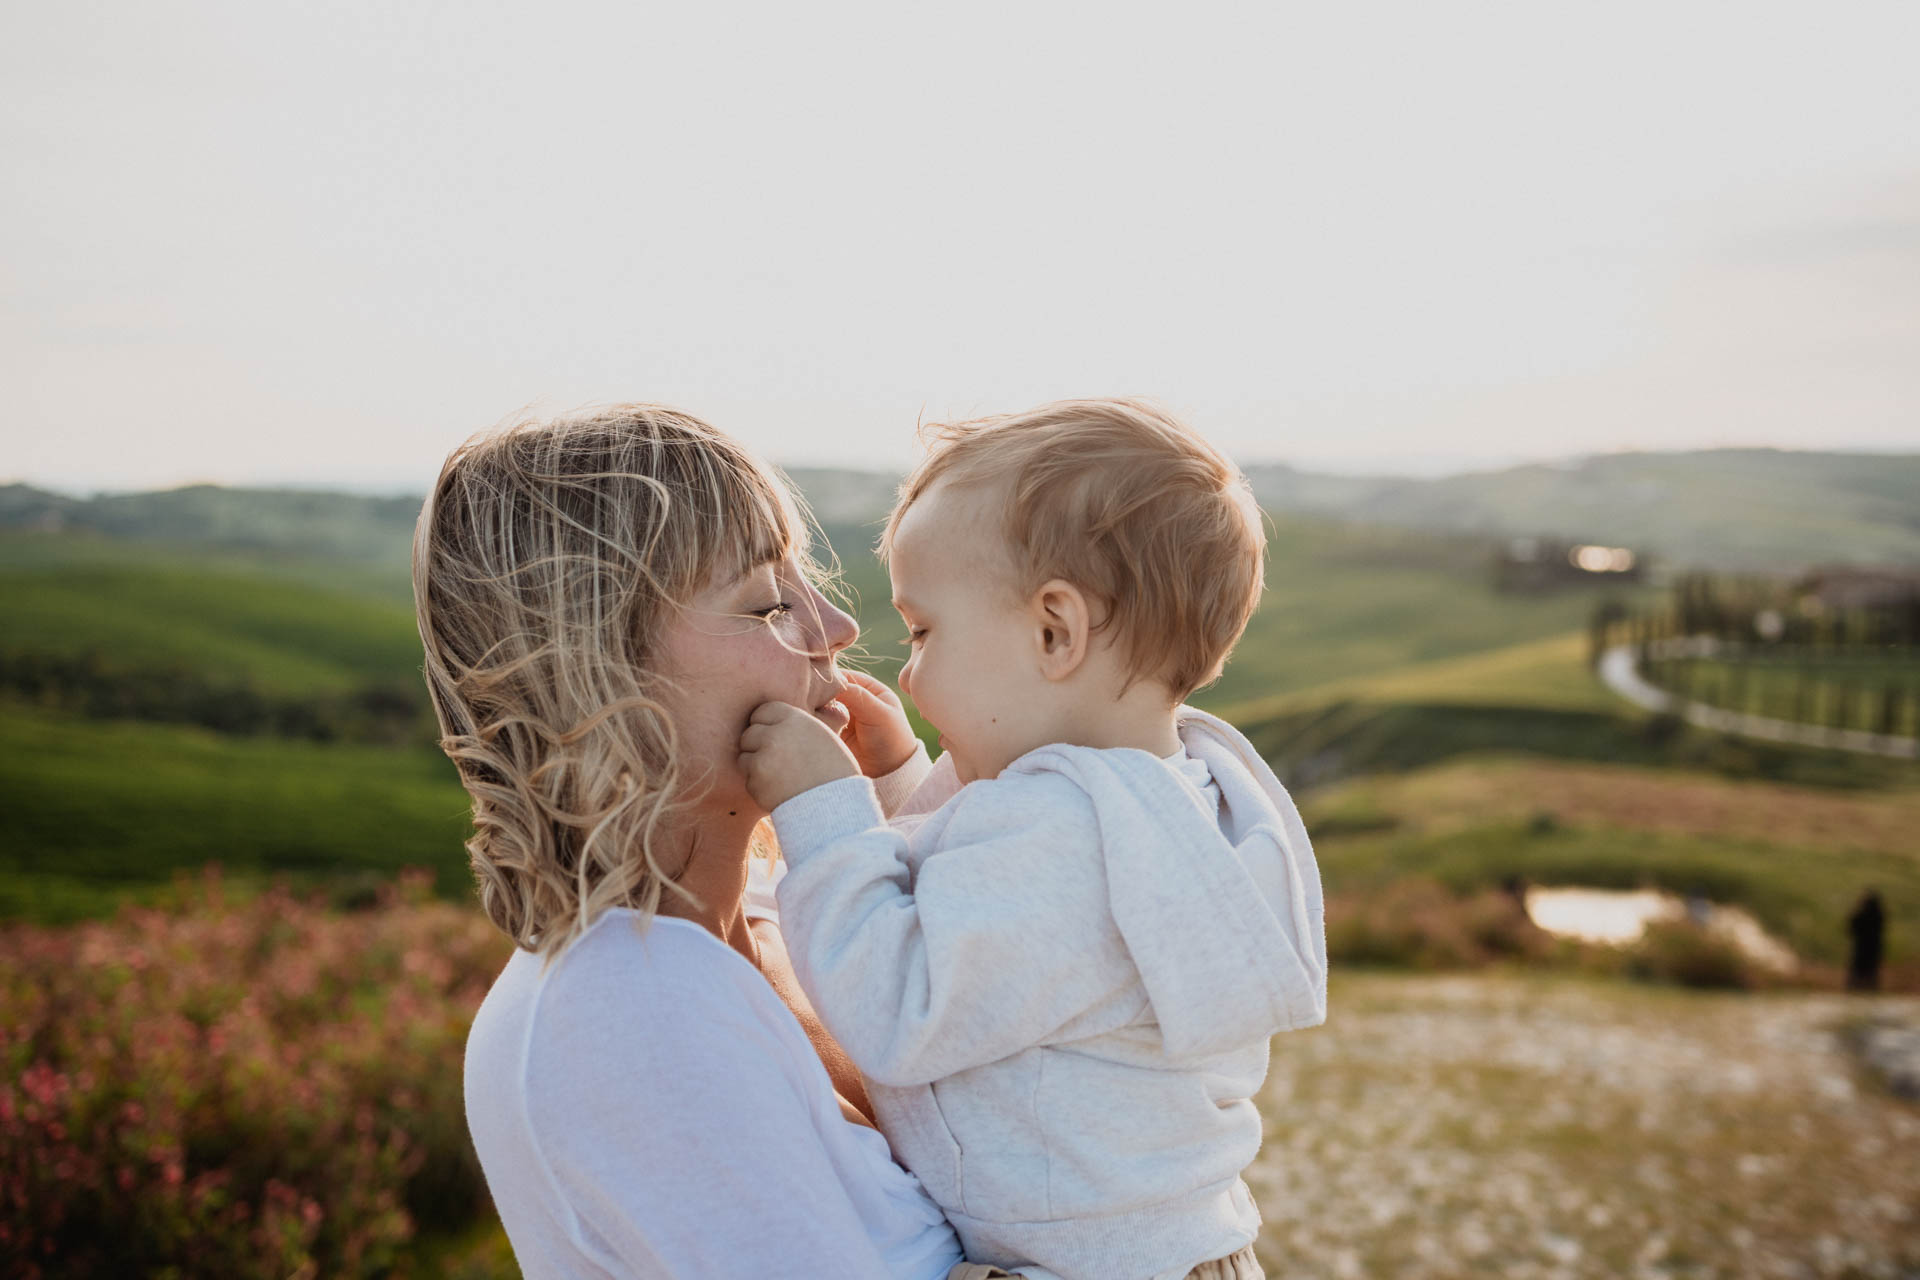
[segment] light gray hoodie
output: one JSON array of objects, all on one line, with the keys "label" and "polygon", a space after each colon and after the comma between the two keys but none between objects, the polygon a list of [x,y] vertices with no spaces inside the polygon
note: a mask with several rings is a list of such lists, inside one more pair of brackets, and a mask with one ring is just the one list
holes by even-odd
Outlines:
[{"label": "light gray hoodie", "polygon": [[1259,1149],[1263,1122],[1251,1099],[1265,1078],[1271,1035],[1324,1022],[1326,961],[1321,887],[1311,847],[1295,806],[1248,741],[1225,721],[1184,706],[1178,718],[1185,759],[1164,761],[1145,751],[1048,745],[1018,758],[997,777],[957,789],[945,760],[903,809],[945,799],[933,812],[886,820],[868,780],[848,778],[797,795],[772,814],[788,869],[777,890],[782,927],[799,979],[832,1033],[867,1077],[880,1124],[898,1156],[947,1212],[971,1259],[1062,1280],[1158,1280],[1238,1250],[1256,1235],[1260,1217],[1240,1176]]}]

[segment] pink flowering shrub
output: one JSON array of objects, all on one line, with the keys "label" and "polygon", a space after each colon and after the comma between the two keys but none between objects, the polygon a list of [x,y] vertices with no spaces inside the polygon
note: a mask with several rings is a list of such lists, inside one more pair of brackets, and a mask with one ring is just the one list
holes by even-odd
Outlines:
[{"label": "pink flowering shrub", "polygon": [[128,908],[115,920],[56,929],[31,926],[0,928],[0,1274],[23,1277],[161,1275],[255,1277],[359,1277],[393,1272],[418,1227],[451,1228],[475,1219],[487,1203],[464,1123],[461,1066],[466,1030],[509,945],[475,910],[429,900],[425,876],[407,876],[367,910],[342,913],[278,890],[242,899],[210,877],[177,909]]}]

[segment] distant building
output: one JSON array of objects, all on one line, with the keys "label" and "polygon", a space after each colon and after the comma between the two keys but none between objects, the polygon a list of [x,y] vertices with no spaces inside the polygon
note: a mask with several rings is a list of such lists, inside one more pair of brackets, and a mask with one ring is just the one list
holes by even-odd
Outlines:
[{"label": "distant building", "polygon": [[1920,603],[1920,568],[1895,566],[1879,567],[1829,566],[1813,570],[1796,584],[1796,592],[1802,601],[1815,600],[1820,608],[1831,610],[1885,609]]},{"label": "distant building", "polygon": [[1600,583],[1641,581],[1648,558],[1633,549],[1539,537],[1515,537],[1502,544],[1495,553],[1495,587],[1503,592],[1532,593]]}]

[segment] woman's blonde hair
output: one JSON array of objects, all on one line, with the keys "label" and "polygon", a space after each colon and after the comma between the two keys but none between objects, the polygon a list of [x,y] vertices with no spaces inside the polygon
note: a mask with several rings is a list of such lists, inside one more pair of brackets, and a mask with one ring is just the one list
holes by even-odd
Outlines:
[{"label": "woman's blonde hair", "polygon": [[471,438],[450,454],[421,512],[414,539],[413,584],[426,678],[445,750],[472,799],[473,833],[466,845],[487,916],[523,948],[554,956],[611,906],[633,907],[650,919],[679,871],[661,862],[670,818],[703,782],[680,757],[675,727],[661,699],[666,679],[654,668],[664,623],[693,593],[760,564],[793,554],[812,575],[806,517],[785,483],[735,441],[692,415],[649,404],[619,404],[548,418],[528,417]]}]

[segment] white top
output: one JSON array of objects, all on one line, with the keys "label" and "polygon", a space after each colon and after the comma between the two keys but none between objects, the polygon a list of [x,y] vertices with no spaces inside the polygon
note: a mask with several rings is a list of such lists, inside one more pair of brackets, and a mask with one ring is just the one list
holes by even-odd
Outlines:
[{"label": "white top", "polygon": [[1166,762],[1145,751],[1052,745],[1021,756],[996,778],[960,787],[944,760],[905,807],[910,816],[890,826],[865,779],[846,778],[795,796],[772,814],[788,869],[777,888],[782,927],[797,974],[829,1029],[869,1079],[869,1092],[894,1151],[945,1208],[972,1260],[1070,1280],[1160,1280],[1247,1245],[1260,1218],[1240,1175],[1259,1150],[1263,1123],[1252,1099],[1265,1077],[1269,1036],[1324,1021],[1326,960],[1321,889],[1311,848],[1295,807],[1247,739],[1218,718],[1183,707],[1178,720],[1184,759]]},{"label": "white top", "polygon": [[527,1280],[737,1279],[942,1280],[962,1256],[954,1234],[915,1177],[895,1164],[880,1133],[844,1120],[828,1076],[796,1019],[753,965],[695,923],[662,916],[642,933],[637,912],[613,909],[543,974],[541,957],[517,950],[489,992],[468,1036],[465,1076],[468,1121],[487,1182]]}]

